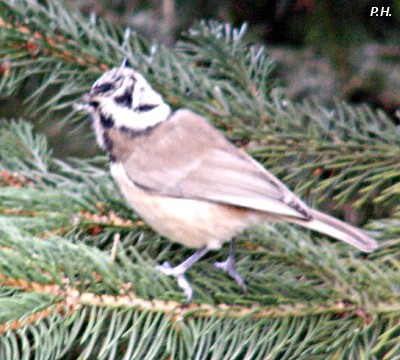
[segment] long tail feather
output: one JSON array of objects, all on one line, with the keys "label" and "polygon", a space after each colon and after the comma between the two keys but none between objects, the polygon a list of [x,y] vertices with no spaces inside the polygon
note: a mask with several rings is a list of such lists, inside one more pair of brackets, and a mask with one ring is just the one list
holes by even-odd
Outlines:
[{"label": "long tail feather", "polygon": [[311,229],[325,234],[354,246],[363,251],[368,252],[372,252],[378,247],[378,243],[372,238],[363,233],[362,231],[350,225],[330,216],[315,210],[311,210],[311,214],[314,220],[308,221],[292,221],[310,229]]}]

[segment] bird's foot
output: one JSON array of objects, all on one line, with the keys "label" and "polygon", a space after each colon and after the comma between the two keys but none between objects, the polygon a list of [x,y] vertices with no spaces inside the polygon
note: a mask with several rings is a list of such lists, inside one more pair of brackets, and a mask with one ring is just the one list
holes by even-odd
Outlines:
[{"label": "bird's foot", "polygon": [[226,261],[222,262],[215,262],[214,265],[217,268],[224,271],[230,275],[243,290],[246,294],[247,290],[247,287],[244,280],[243,279],[239,273],[235,270],[234,263],[230,257]]},{"label": "bird's foot", "polygon": [[191,301],[193,294],[193,290],[190,284],[184,275],[185,271],[180,265],[173,267],[167,262],[165,262],[161,265],[159,265],[155,268],[158,270],[165,274],[165,275],[174,277],[177,281],[178,285],[183,291],[186,297],[185,305],[187,305]]}]

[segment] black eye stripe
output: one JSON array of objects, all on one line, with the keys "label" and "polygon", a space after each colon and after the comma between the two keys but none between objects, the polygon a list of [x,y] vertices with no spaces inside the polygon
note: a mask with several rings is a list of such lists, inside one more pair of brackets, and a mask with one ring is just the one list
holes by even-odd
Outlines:
[{"label": "black eye stripe", "polygon": [[151,110],[159,106],[160,105],[148,104],[142,104],[144,105],[140,105],[134,109],[137,112],[146,112]]},{"label": "black eye stripe", "polygon": [[104,93],[106,92],[114,89],[114,86],[110,83],[106,83],[95,86],[92,90],[92,93],[101,94],[99,93]]},{"label": "black eye stripe", "polygon": [[129,107],[128,108],[132,105],[132,91],[127,91],[121,95],[117,97],[115,97],[115,102],[125,107]]}]

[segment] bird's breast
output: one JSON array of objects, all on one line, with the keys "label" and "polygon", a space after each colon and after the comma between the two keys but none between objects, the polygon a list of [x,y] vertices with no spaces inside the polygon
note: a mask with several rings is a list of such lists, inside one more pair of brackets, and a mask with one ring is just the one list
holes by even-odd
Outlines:
[{"label": "bird's breast", "polygon": [[127,176],[122,163],[113,163],[110,170],[129,204],[153,229],[171,240],[193,248],[207,246],[211,249],[219,249],[222,244],[241,232],[246,228],[260,221],[259,213],[250,210],[227,205],[192,199],[178,198],[160,195],[143,189],[135,185]]}]

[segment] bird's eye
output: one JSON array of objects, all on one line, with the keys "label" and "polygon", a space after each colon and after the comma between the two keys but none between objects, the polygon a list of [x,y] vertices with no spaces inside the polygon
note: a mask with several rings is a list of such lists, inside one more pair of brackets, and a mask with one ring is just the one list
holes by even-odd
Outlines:
[{"label": "bird's eye", "polygon": [[100,94],[105,93],[109,91],[114,90],[114,88],[113,84],[109,83],[104,83],[96,86],[92,89],[92,92],[96,94]]}]

